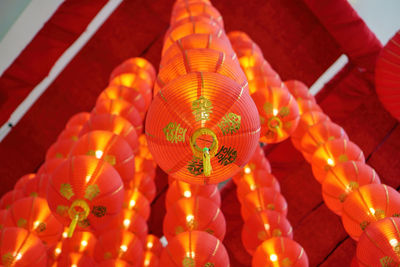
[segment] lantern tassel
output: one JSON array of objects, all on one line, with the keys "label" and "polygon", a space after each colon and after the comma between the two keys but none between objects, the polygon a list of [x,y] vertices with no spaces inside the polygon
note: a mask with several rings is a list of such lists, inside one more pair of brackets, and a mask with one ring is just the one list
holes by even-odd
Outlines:
[{"label": "lantern tassel", "polygon": [[68,230],[68,238],[71,238],[75,230],[77,223],[79,219],[79,215],[76,215],[73,220],[72,220]]},{"label": "lantern tassel", "polygon": [[212,168],[211,163],[211,159],[210,155],[209,150],[208,148],[204,148],[203,151],[203,170],[204,176],[209,177],[211,174]]},{"label": "lantern tassel", "polygon": [[279,127],[277,127],[275,128],[277,133],[280,138],[283,137],[283,133],[281,128]]}]

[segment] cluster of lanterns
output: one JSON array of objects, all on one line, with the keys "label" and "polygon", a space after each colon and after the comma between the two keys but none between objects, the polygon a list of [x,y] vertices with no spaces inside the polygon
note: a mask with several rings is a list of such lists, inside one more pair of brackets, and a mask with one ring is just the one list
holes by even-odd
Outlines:
[{"label": "cluster of lanterns", "polygon": [[152,65],[143,58],[133,58],[125,61],[112,72],[109,85],[99,96],[95,106],[91,113],[78,113],[70,119],[56,141],[47,151],[45,161],[36,174],[27,174],[19,179],[14,189],[3,196],[0,201],[1,257],[1,264],[5,266],[136,266],[140,267],[158,266],[162,247],[157,237],[149,235],[146,221],[150,214],[150,204],[157,192],[154,181],[156,165],[147,147],[146,138],[142,135],[144,118],[152,98],[152,90],[156,74]]}]

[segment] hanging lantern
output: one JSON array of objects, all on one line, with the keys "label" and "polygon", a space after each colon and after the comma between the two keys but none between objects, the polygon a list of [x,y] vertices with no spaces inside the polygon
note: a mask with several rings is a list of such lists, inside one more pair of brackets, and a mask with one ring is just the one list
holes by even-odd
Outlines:
[{"label": "hanging lantern", "polygon": [[0,209],[9,209],[11,206],[15,201],[24,197],[24,194],[22,190],[11,190],[3,195],[0,200]]},{"label": "hanging lantern", "polygon": [[158,256],[161,255],[163,248],[161,243],[158,237],[154,236],[156,235],[149,234],[146,238],[145,249],[147,251],[154,253],[154,255]]},{"label": "hanging lantern", "polygon": [[253,213],[262,211],[267,210],[273,210],[279,212],[286,217],[287,213],[287,204],[285,198],[278,192],[273,189],[262,187],[264,188],[259,188],[250,193],[245,196],[243,203],[241,207],[241,212],[242,218],[246,221]]},{"label": "hanging lantern", "polygon": [[348,161],[336,165],[335,167],[331,168],[322,184],[322,194],[324,201],[328,208],[338,215],[342,214],[343,203],[349,194],[360,187],[367,184],[380,184],[380,180],[379,177],[373,168],[362,162]]},{"label": "hanging lantern", "polygon": [[1,230],[6,227],[10,227],[15,225],[14,224],[12,220],[11,221],[10,213],[8,209],[1,209],[0,212],[0,230]]},{"label": "hanging lantern", "polygon": [[90,113],[86,112],[80,112],[71,117],[68,121],[66,125],[66,129],[73,127],[79,126],[83,126],[89,119],[90,117]]},{"label": "hanging lantern", "polygon": [[259,112],[261,127],[261,134],[260,141],[267,143],[277,143],[282,141],[289,137],[292,132],[296,129],[299,119],[299,113],[297,103],[285,87],[274,88],[272,87],[268,87],[263,90],[259,90],[252,94],[252,96]]},{"label": "hanging lantern", "polygon": [[289,91],[295,99],[297,101],[310,100],[314,103],[316,103],[316,101],[313,95],[309,92],[309,88],[302,82],[297,80],[289,80],[284,82]]},{"label": "hanging lantern", "polygon": [[359,266],[400,266],[400,256],[399,252],[400,248],[400,218],[394,217],[390,217],[372,223],[366,228],[361,236],[357,245],[356,257],[357,257]]},{"label": "hanging lantern", "polygon": [[112,165],[119,174],[124,184],[128,184],[133,179],[135,171],[135,166],[134,155],[128,143],[124,139],[124,138],[107,131],[92,131],[80,137],[73,148],[70,153],[71,156],[84,155],[92,156],[105,161]]},{"label": "hanging lantern", "polygon": [[345,139],[333,139],[335,140],[328,141],[319,147],[314,153],[311,161],[313,174],[317,181],[321,183],[325,180],[326,175],[330,172],[331,168],[340,163],[346,162],[350,160],[365,162],[365,158],[363,153],[361,149],[354,143]]},{"label": "hanging lantern", "polygon": [[208,199],[199,196],[181,199],[168,209],[163,223],[163,232],[168,241],[172,240],[173,237],[183,232],[196,230],[199,231],[204,231],[214,236],[222,241],[225,235],[226,229],[226,223],[223,215],[218,206]]},{"label": "hanging lantern", "polygon": [[365,229],[371,223],[383,219],[387,217],[398,216],[400,212],[400,193],[391,187],[381,184],[368,184],[370,185],[365,185],[354,191],[348,195],[343,205],[342,216],[342,220],[345,230],[356,242]]},{"label": "hanging lantern", "polygon": [[125,261],[135,267],[141,266],[143,256],[143,252],[142,243],[134,234],[128,231],[115,229],[107,232],[100,236],[96,245],[95,252],[94,256],[97,262],[113,259],[120,259]]},{"label": "hanging lantern", "polygon": [[156,195],[156,185],[153,179],[151,174],[148,174],[143,172],[141,173],[135,173],[134,177],[125,188],[128,189],[132,189],[136,188],[146,197],[150,204],[153,201]]},{"label": "hanging lantern", "polygon": [[55,266],[60,267],[66,266],[77,267],[96,267],[97,265],[93,258],[85,255],[84,254],[74,253],[70,253],[68,254],[62,254],[58,260]]},{"label": "hanging lantern", "polygon": [[63,254],[74,253],[82,254],[88,256],[93,257],[94,253],[94,251],[97,240],[93,233],[89,232],[85,232],[81,231],[83,232],[76,232],[71,238],[67,238],[62,241],[62,252]]},{"label": "hanging lantern", "polygon": [[123,208],[125,209],[129,209],[135,211],[147,221],[150,215],[150,204],[147,198],[136,188],[133,189],[125,190],[125,192],[123,204]]},{"label": "hanging lantern", "polygon": [[150,251],[145,251],[143,257],[143,262],[142,266],[145,267],[156,267],[160,266],[160,262],[159,257],[152,252]]},{"label": "hanging lantern", "polygon": [[135,129],[130,122],[123,117],[111,114],[106,113],[102,114],[92,115],[88,121],[83,127],[80,133],[80,136],[84,135],[91,131],[99,130],[111,132],[124,138],[125,140],[130,146],[133,152],[137,153],[139,145],[138,136]]},{"label": "hanging lantern", "polygon": [[14,186],[14,190],[23,190],[23,189],[28,181],[33,180],[36,176],[36,174],[34,173],[30,173],[25,175],[24,175],[18,179],[15,185]]},{"label": "hanging lantern", "polygon": [[264,57],[262,51],[256,43],[252,41],[250,37],[246,33],[239,31],[233,31],[228,33],[228,36],[233,48],[235,51],[242,67],[250,67],[262,64]]},{"label": "hanging lantern", "polygon": [[130,58],[126,60],[115,68],[114,69],[110,75],[110,81],[111,81],[117,77],[122,75],[125,74],[137,74],[139,73],[141,77],[147,77],[143,79],[148,82],[148,83],[150,87],[154,87],[152,81],[154,81],[156,77],[156,71],[151,63],[144,58],[136,57],[134,58]]},{"label": "hanging lantern", "polygon": [[63,232],[63,226],[52,214],[48,206],[47,202],[44,198],[32,197],[27,197],[15,201],[9,211],[10,211],[9,215],[12,222],[12,226],[24,228],[28,231],[34,233],[38,237],[46,244],[52,245],[58,242]]},{"label": "hanging lantern", "polygon": [[59,221],[66,225],[70,225],[68,236],[71,237],[76,226],[82,230],[105,228],[115,214],[121,210],[124,192],[123,184],[119,175],[112,166],[106,162],[90,156],[77,156],[69,159],[63,163],[54,171],[49,183],[47,195],[47,199],[51,210]]},{"label": "hanging lantern", "polygon": [[189,18],[201,16],[202,17],[206,17],[215,21],[223,28],[223,22],[222,17],[218,10],[209,3],[203,1],[201,2],[194,2],[190,3],[184,2],[180,3],[178,2],[173,6],[170,22],[171,26],[172,25],[184,19]]},{"label": "hanging lantern", "polygon": [[263,242],[257,249],[253,256],[252,265],[254,267],[278,266],[305,267],[309,266],[308,259],[306,253],[302,247],[296,242],[291,239],[284,237],[274,237]]},{"label": "hanging lantern", "polygon": [[256,150],[251,159],[240,171],[239,173],[234,176],[233,177],[234,182],[237,183],[246,175],[250,175],[256,171],[256,170],[265,171],[269,173],[271,173],[271,166],[268,160],[265,156],[263,150],[260,146],[257,146]]},{"label": "hanging lantern", "polygon": [[77,142],[71,139],[66,139],[64,140],[58,141],[52,144],[48,150],[47,150],[45,159],[46,161],[52,159],[57,158],[66,159],[69,155],[70,152],[74,145]]},{"label": "hanging lantern", "polygon": [[255,170],[249,174],[245,174],[242,179],[237,182],[237,193],[238,199],[241,203],[248,193],[252,192],[259,188],[265,187],[270,188],[280,193],[280,186],[278,181],[275,176],[271,174],[264,170]]},{"label": "hanging lantern", "polygon": [[119,259],[109,259],[111,260],[106,260],[99,263],[98,266],[101,267],[131,267],[132,265],[123,260]]},{"label": "hanging lantern", "polygon": [[327,120],[309,127],[307,131],[302,138],[300,144],[300,148],[303,155],[308,162],[311,162],[312,156],[319,146],[323,144],[328,141],[336,139],[344,139],[348,140],[349,139],[346,133],[343,128],[336,124]]},{"label": "hanging lantern", "polygon": [[163,251],[160,260],[160,266],[166,267],[187,266],[229,266],[229,257],[225,248],[219,239],[205,232],[199,231],[190,231],[188,232],[184,232],[178,235],[170,241]]},{"label": "hanging lantern", "polygon": [[155,98],[148,112],[146,123],[146,131],[149,148],[153,155],[155,160],[164,171],[175,178],[191,183],[204,184],[217,183],[234,175],[250,158],[256,148],[259,135],[259,123],[255,106],[249,95],[242,92],[246,90],[230,79],[217,73],[192,73],[180,77],[169,83]]},{"label": "hanging lantern", "polygon": [[204,197],[211,201],[219,207],[221,203],[221,199],[217,185],[195,185],[176,180],[174,180],[170,185],[167,192],[165,202],[167,210],[177,202],[181,199],[188,198],[196,196]]},{"label": "hanging lantern", "polygon": [[4,228],[5,229],[0,230],[0,246],[1,264],[4,266],[46,266],[47,261],[47,257],[45,248],[40,239],[34,234],[30,233],[24,229],[14,227]]},{"label": "hanging lantern", "polygon": [[253,213],[246,221],[242,229],[242,241],[245,248],[247,252],[251,255],[253,255],[258,246],[265,241],[273,237],[287,237],[291,239],[293,238],[293,230],[288,220],[281,213],[274,211],[268,211],[270,210]]},{"label": "hanging lantern", "polygon": [[65,129],[58,135],[57,140],[58,141],[60,141],[72,139],[73,141],[77,141],[79,136],[79,134],[83,126],[74,126]]}]

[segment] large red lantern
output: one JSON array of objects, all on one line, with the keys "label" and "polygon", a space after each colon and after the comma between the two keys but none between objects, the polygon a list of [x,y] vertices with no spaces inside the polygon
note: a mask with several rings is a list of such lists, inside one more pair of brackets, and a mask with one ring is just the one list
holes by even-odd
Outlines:
[{"label": "large red lantern", "polygon": [[173,239],[173,237],[183,232],[195,230],[200,231],[205,231],[219,239],[223,240],[226,230],[226,225],[224,217],[218,206],[211,201],[205,198],[197,196],[198,197],[194,197],[181,199],[168,209],[163,224],[163,232],[168,241]]},{"label": "large red lantern", "polygon": [[124,193],[123,183],[118,173],[109,163],[90,156],[78,156],[68,159],[63,163],[54,171],[49,184],[47,198],[51,211],[55,214],[56,218],[61,221],[64,225],[70,225],[69,236],[71,236],[76,226],[83,230],[92,229],[100,229],[106,227],[114,215],[115,215],[121,210]]},{"label": "large red lantern", "polygon": [[354,240],[358,240],[360,236],[370,223],[389,217],[396,216],[400,213],[400,193],[391,187],[381,184],[369,184],[361,187],[348,195],[343,205],[342,216],[342,221],[346,231]]},{"label": "large red lantern", "polygon": [[40,239],[36,235],[25,230],[25,229],[13,227],[5,228],[0,231],[0,246],[1,264],[4,266],[22,267],[25,266],[46,266],[47,260],[47,256],[45,248]]},{"label": "large red lantern", "polygon": [[190,231],[188,232],[184,232],[178,235],[170,241],[163,251],[160,260],[160,266],[166,267],[187,266],[229,266],[229,257],[225,248],[219,239],[205,232],[199,231]]},{"label": "large red lantern", "polygon": [[259,132],[259,120],[255,106],[249,95],[242,92],[246,89],[230,79],[217,73],[191,73],[180,77],[169,83],[155,98],[148,112],[146,123],[146,131],[149,148],[153,155],[155,160],[164,171],[175,178],[191,183],[204,184],[217,183],[234,175],[250,158],[258,144]]},{"label": "large red lantern", "polygon": [[274,237],[263,242],[257,249],[253,256],[252,265],[254,267],[281,266],[301,267],[305,267],[309,266],[308,259],[306,253],[302,247],[296,242],[291,239],[284,237]]}]

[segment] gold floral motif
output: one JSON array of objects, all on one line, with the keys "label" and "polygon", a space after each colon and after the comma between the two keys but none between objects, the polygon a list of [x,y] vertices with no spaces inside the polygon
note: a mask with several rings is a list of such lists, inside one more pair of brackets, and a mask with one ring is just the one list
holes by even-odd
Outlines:
[{"label": "gold floral motif", "polygon": [[280,229],[274,229],[272,233],[273,236],[275,237],[279,237],[283,234],[282,233]]},{"label": "gold floral motif", "polygon": [[177,235],[183,232],[184,232],[184,228],[181,226],[177,226],[175,229],[175,234]]},{"label": "gold floral motif", "polygon": [[275,210],[275,205],[271,203],[270,202],[267,206],[267,209],[271,210]]},{"label": "gold floral motif", "polygon": [[228,147],[222,146],[221,148],[215,156],[218,160],[218,164],[219,163],[224,166],[228,165],[232,163],[236,160],[237,156],[237,151],[234,149],[230,147]]},{"label": "gold floral motif", "polygon": [[93,206],[92,211],[91,211],[93,215],[95,215],[97,217],[102,217],[106,215],[107,208],[104,206]]},{"label": "gold floral motif", "polygon": [[193,219],[192,219],[188,221],[187,222],[186,224],[188,229],[193,230],[197,228],[198,224],[198,222]]},{"label": "gold floral motif", "polygon": [[348,160],[348,156],[345,154],[343,154],[338,157],[339,162],[347,162]]},{"label": "gold floral motif", "polygon": [[366,230],[364,229],[371,223],[367,221],[364,221],[360,223],[360,226],[362,230]]},{"label": "gold floral motif", "polygon": [[196,176],[199,175],[203,174],[203,163],[202,159],[200,159],[195,157],[194,156],[192,160],[188,165],[188,171],[192,174]]},{"label": "gold floral motif", "polygon": [[35,229],[36,232],[38,233],[42,232],[46,230],[46,223],[42,222],[39,223],[39,224]]},{"label": "gold floral motif", "polygon": [[83,220],[78,222],[78,226],[82,228],[86,228],[90,226],[90,221],[87,219]]},{"label": "gold floral motif", "polygon": [[185,257],[182,261],[182,266],[185,267],[195,267],[196,264],[194,259],[190,257]]},{"label": "gold floral motif", "polygon": [[382,267],[395,267],[395,262],[393,258],[389,256],[385,256],[385,257],[380,258],[380,263]]},{"label": "gold floral motif", "polygon": [[265,231],[259,231],[257,234],[257,238],[262,241],[266,240],[267,239],[267,235]]},{"label": "gold floral motif", "polygon": [[15,258],[14,257],[11,252],[8,252],[2,255],[2,264],[7,267],[12,266],[13,263]]},{"label": "gold floral motif", "polygon": [[232,134],[238,132],[240,128],[241,124],[241,116],[234,113],[227,113],[222,119],[222,120],[218,125],[224,135],[228,134],[228,133]]},{"label": "gold floral motif", "polygon": [[104,258],[105,260],[113,258],[112,257],[112,253],[111,252],[108,252],[104,253]]},{"label": "gold floral motif", "polygon": [[204,120],[209,120],[210,116],[210,115],[212,112],[213,107],[211,101],[203,96],[200,96],[198,99],[192,102],[192,112],[195,117],[196,122],[197,121]]},{"label": "gold floral motif", "polygon": [[272,103],[268,102],[266,102],[265,104],[264,102],[263,108],[266,114],[268,115],[273,113],[273,107]]},{"label": "gold floral motif", "polygon": [[178,124],[175,122],[171,122],[167,124],[163,129],[164,135],[165,133],[166,140],[172,143],[185,142],[185,137],[187,130],[187,128],[182,128],[180,124]]},{"label": "gold floral motif", "polygon": [[26,226],[27,222],[27,220],[23,218],[19,218],[21,219],[18,219],[17,224],[17,226],[22,228]]},{"label": "gold floral motif", "polygon": [[374,215],[378,220],[382,219],[386,217],[385,212],[384,210],[380,209],[376,209]]},{"label": "gold floral motif", "polygon": [[212,229],[208,228],[204,230],[206,231],[204,232],[210,233],[208,234],[214,235],[214,231]]},{"label": "gold floral motif", "polygon": [[203,266],[206,267],[214,267],[215,266],[214,263],[208,262]]},{"label": "gold floral motif", "polygon": [[71,184],[66,183],[62,183],[64,184],[61,184],[60,189],[60,194],[64,197],[69,200],[74,194]]},{"label": "gold floral motif", "polygon": [[68,210],[68,206],[60,205],[58,205],[56,209],[56,213],[64,217],[65,216],[66,216]]},{"label": "gold floral motif", "polygon": [[290,110],[289,108],[285,106],[284,108],[283,106],[279,112],[279,116],[283,118],[284,117],[288,116],[290,114]]},{"label": "gold floral motif", "polygon": [[[116,163],[116,157],[114,155],[106,154],[101,157],[101,159],[114,166]],[[96,154],[97,153],[93,150],[90,150],[85,154],[89,156],[97,157]]]},{"label": "gold floral motif", "polygon": [[292,264],[291,260],[287,257],[285,258],[281,261],[282,266],[281,264],[281,266],[285,267],[289,267],[293,265]]},{"label": "gold floral motif", "polygon": [[94,184],[90,185],[86,188],[85,195],[84,197],[89,200],[92,201],[100,192],[100,190],[97,184]]}]

